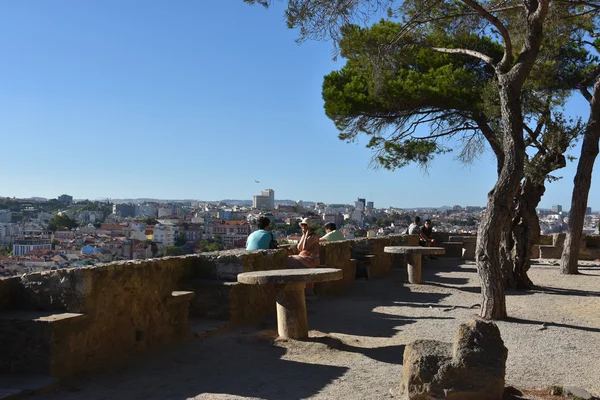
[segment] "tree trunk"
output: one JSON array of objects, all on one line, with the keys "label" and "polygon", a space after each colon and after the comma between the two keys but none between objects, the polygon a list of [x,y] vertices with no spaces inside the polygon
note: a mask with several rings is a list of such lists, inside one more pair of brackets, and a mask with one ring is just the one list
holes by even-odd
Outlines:
[{"label": "tree trunk", "polygon": [[592,174],[593,166],[599,151],[600,127],[600,80],[598,80],[594,87],[594,94],[590,101],[590,116],[587,124],[576,174],[574,180],[574,187],[572,195],[571,207],[569,216],[568,227],[561,259],[561,274],[578,274],[578,259],[581,240]]},{"label": "tree trunk", "polygon": [[507,226],[510,220],[510,212],[513,204],[513,200],[523,176],[524,155],[523,130],[523,120],[521,112],[521,86],[511,74],[500,74],[498,78],[501,111],[504,130],[502,144],[505,157],[500,175],[493,189],[488,195],[487,207],[481,222],[478,236],[476,253],[477,265],[482,287],[481,317],[485,319],[503,319],[507,316],[503,281],[501,272],[499,251],[502,232]]},{"label": "tree trunk", "polygon": [[[535,182],[533,179],[527,178],[522,183],[520,192],[518,197],[519,203],[518,212],[517,216],[513,222],[512,231],[512,235],[515,245],[515,253],[513,267],[513,276],[515,280],[515,289],[530,289],[534,286],[527,273],[531,265],[531,254],[533,245],[539,242],[540,233],[539,220],[536,209],[545,191],[544,181]],[[551,165],[565,165],[563,164],[548,164],[549,171],[543,170],[546,174],[557,168],[552,168]],[[562,154],[557,155],[564,161]]]},{"label": "tree trunk", "polygon": [[505,228],[502,232],[500,247],[500,265],[504,286],[506,288],[514,288],[515,284],[513,272],[513,260],[512,253],[514,245],[513,239],[511,233],[511,229]]}]

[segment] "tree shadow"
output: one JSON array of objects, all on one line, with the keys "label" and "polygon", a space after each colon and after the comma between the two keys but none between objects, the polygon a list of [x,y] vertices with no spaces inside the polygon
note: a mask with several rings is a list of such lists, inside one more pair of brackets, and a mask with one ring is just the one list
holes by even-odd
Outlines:
[{"label": "tree shadow", "polygon": [[[308,318],[309,329],[314,329],[322,332],[346,334],[360,336],[383,337],[392,337],[405,325],[416,323],[421,317],[406,317],[387,314],[378,310],[387,307],[397,307],[399,302],[409,302],[413,304],[433,304],[441,302],[450,293],[413,292],[410,287],[404,286],[395,281],[386,278],[385,280],[371,280],[366,283],[368,293],[366,294],[360,289],[341,299],[326,298],[308,306],[309,313]],[[311,310],[318,307],[319,312],[313,314]]]},{"label": "tree shadow", "polygon": [[426,282],[422,282],[425,284],[438,287],[452,289],[465,292],[479,294],[481,293],[481,287],[479,286],[453,286],[435,282],[428,281]]},{"label": "tree shadow", "polygon": [[309,338],[308,340],[312,342],[322,343],[331,349],[347,352],[361,354],[374,360],[390,364],[402,365],[405,345],[387,346],[372,348],[367,348],[352,346],[344,342],[343,340],[326,335],[325,336]]},{"label": "tree shadow", "polygon": [[552,326],[565,328],[578,330],[592,332],[600,332],[600,328],[587,327],[553,322],[541,321],[531,320],[513,317],[509,317],[504,321],[508,322],[512,322],[520,324],[537,325],[547,327],[552,327]]},{"label": "tree shadow", "polygon": [[556,295],[573,296],[591,297],[595,297],[600,296],[600,291],[587,291],[575,289],[566,289],[553,287],[535,286],[533,291],[540,293],[544,293]]},{"label": "tree shadow", "polygon": [[435,279],[436,283],[451,285],[461,285],[465,284],[469,282],[469,278],[449,277],[445,276],[441,276],[437,274]]}]

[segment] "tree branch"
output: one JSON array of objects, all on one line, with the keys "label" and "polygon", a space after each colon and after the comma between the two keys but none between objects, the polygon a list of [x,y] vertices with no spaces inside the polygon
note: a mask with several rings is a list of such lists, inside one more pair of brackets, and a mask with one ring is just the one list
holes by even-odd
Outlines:
[{"label": "tree branch", "polygon": [[495,65],[492,58],[480,52],[472,50],[466,49],[441,48],[436,47],[432,47],[432,50],[442,53],[455,54],[459,54],[468,55],[480,59],[485,62],[490,66],[495,67]]},{"label": "tree branch", "polygon": [[464,3],[471,7],[482,17],[490,22],[498,31],[503,38],[504,46],[504,54],[502,59],[498,65],[501,71],[506,71],[513,61],[512,48],[512,43],[509,32],[499,19],[494,16],[487,10],[474,0],[460,0]]}]

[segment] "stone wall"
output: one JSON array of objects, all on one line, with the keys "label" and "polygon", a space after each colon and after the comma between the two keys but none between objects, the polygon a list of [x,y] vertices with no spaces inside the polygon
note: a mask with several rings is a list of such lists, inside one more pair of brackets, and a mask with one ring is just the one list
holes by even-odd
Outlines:
[{"label": "stone wall", "polygon": [[[187,301],[172,296],[181,278],[192,271],[193,258],[165,258],[163,259],[115,263],[77,269],[69,269],[24,275],[17,280],[2,281],[2,303],[4,310],[0,315],[0,372],[44,373],[59,377],[71,375],[124,361],[133,353],[169,343],[189,335]],[[14,331],[21,332],[19,341],[36,344],[18,349],[11,346]]]},{"label": "stone wall", "polygon": [[190,309],[191,314],[199,317],[225,319],[232,323],[238,323],[256,320],[264,316],[275,312],[275,292],[272,287],[266,286],[245,285],[237,283],[237,277],[238,273],[266,270],[285,269],[287,253],[286,249],[246,251],[242,249],[199,254],[194,256],[196,260],[192,268],[191,274],[185,276],[180,282],[180,290],[191,290],[197,293],[191,302]]},{"label": "stone wall", "polygon": [[315,291],[319,296],[336,294],[340,294],[352,287],[355,281],[356,269],[356,263],[351,262],[351,257],[350,259],[352,241],[346,240],[347,241],[327,242],[320,243],[320,262],[324,267],[341,269],[343,273],[343,279],[338,281],[320,282],[315,284]]}]

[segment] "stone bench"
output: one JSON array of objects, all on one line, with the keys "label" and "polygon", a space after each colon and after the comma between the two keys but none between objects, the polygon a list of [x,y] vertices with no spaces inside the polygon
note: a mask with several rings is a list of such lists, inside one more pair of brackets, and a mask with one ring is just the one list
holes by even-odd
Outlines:
[{"label": "stone bench", "polygon": [[342,269],[324,268],[306,268],[302,269],[271,270],[241,273],[237,276],[239,283],[257,285],[274,285],[276,294],[278,333],[281,338],[303,339],[308,337],[308,330],[305,297],[304,291],[306,283],[339,280],[343,278]]},{"label": "stone bench", "polygon": [[444,242],[443,241],[442,246],[445,250],[445,255],[446,257],[455,258],[462,258],[463,254],[463,242],[454,242],[450,241],[452,242]]},{"label": "stone bench", "polygon": [[88,321],[86,314],[65,312],[43,312],[37,311],[15,310],[16,311],[0,312],[0,373],[37,374],[56,376],[61,375],[61,370],[68,366],[70,362],[70,338],[85,329]]},{"label": "stone bench", "polygon": [[421,283],[421,277],[422,255],[443,255],[446,250],[442,247],[432,247],[410,246],[384,246],[384,252],[394,254],[405,254],[407,257],[407,262],[408,278],[409,282],[418,284]]},{"label": "stone bench", "polygon": [[371,264],[375,257],[375,255],[371,254],[365,254],[361,255],[357,255],[355,259],[357,264],[355,278],[360,278],[364,277],[368,281],[370,278],[370,270]]},{"label": "stone bench", "polygon": [[462,255],[461,255],[463,259],[473,260],[475,259],[475,255],[477,236],[450,236],[449,239],[450,242],[462,242]]},{"label": "stone bench", "polygon": [[560,259],[562,255],[562,247],[560,247],[552,245],[539,245],[539,258],[542,258]]}]

